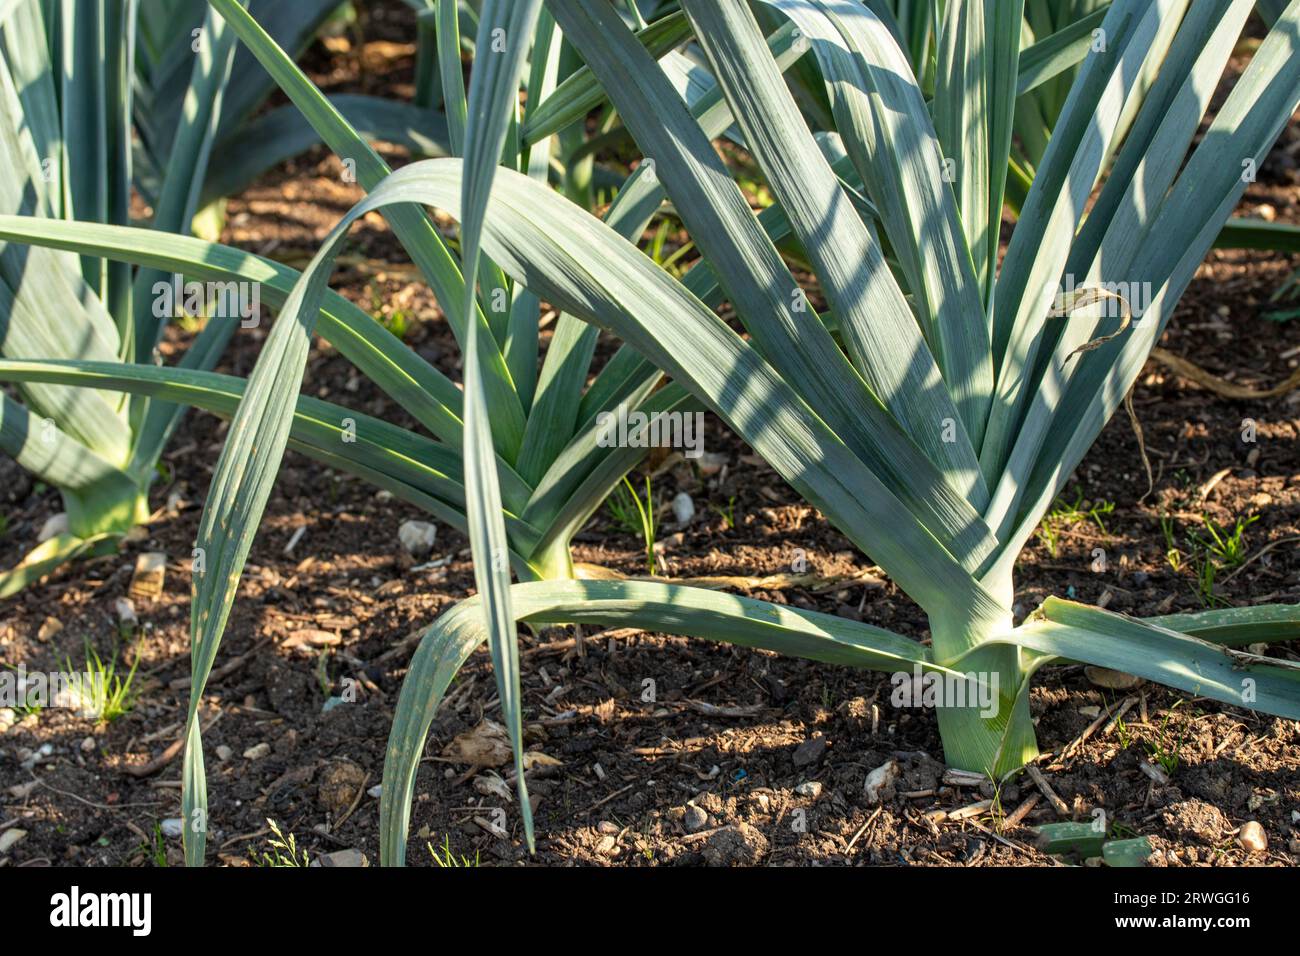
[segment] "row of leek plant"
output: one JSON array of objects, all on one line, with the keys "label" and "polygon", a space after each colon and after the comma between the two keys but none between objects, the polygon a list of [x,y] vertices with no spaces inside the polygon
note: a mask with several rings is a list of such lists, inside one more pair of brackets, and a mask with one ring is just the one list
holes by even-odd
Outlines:
[{"label": "row of leek plant", "polygon": [[[595,448],[597,415],[617,405],[648,411],[673,411],[688,406],[679,390],[649,398],[661,375],[632,351],[623,348],[584,394],[597,332],[571,316],[561,316],[539,377],[535,360],[539,303],[523,289],[516,296],[508,278],[486,270],[483,309],[494,318],[502,357],[488,360],[500,400],[494,426],[506,476],[506,499],[519,521],[511,524],[513,555],[527,577],[569,576],[569,540],[642,453],[626,446],[615,456]],[[460,151],[466,102],[459,56],[467,7],[448,0],[411,0],[419,11],[421,78],[434,71],[433,93],[419,89],[412,104],[343,95],[315,103],[314,111],[283,106],[245,123],[250,149],[222,139],[218,149],[234,161],[217,164],[216,181],[205,184],[199,204],[239,185],[261,169],[324,137],[347,159],[368,149],[361,140],[396,141],[423,155]],[[588,205],[594,201],[592,159],[611,132],[586,138],[581,121],[588,111],[600,107],[603,129],[617,115],[587,71],[571,63],[563,84],[554,79],[571,48],[556,43],[549,62],[535,57],[528,82],[541,84],[546,103],[520,116],[518,161],[540,180],[550,171],[568,196]],[[16,222],[8,237],[119,260],[156,279],[169,272],[221,283],[240,281],[261,283],[266,304],[280,307],[297,273],[287,267],[224,247],[114,230],[92,232],[70,222],[65,230]],[[402,349],[342,298],[332,297],[323,332],[349,359],[415,412],[416,418],[455,453],[460,443],[460,398],[455,386],[426,363]],[[82,350],[81,378],[67,377],[69,383],[93,381],[104,388],[132,388],[161,415],[171,401],[229,414],[243,384],[200,374],[216,356],[212,348],[179,371],[103,367],[103,356]],[[677,11],[641,27],[640,40],[661,62],[711,134],[737,135],[719,92],[708,74],[675,49],[690,35],[684,15]],[[391,463],[375,470],[373,449],[363,441],[351,470],[462,526],[463,494],[455,456],[433,455],[424,463],[433,469],[414,482]],[[648,166],[628,178],[606,219],[627,236],[637,235],[661,205],[662,193]],[[338,464],[337,439],[354,413],[325,404],[334,428],[314,426],[316,441],[298,442],[324,462]],[[13,589],[47,571],[84,543],[74,536],[42,547],[13,578]],[[875,215],[848,158],[829,141],[821,140],[862,211]],[[774,33],[773,51],[785,68],[801,60],[797,31],[788,27]],[[777,240],[790,230],[779,207],[764,213],[764,226]],[[716,302],[720,290],[704,269],[691,280],[704,298]],[[145,443],[138,468],[146,477],[166,437]],[[398,451],[424,447],[421,439],[401,434]],[[450,123],[428,109],[432,103],[451,103]],[[1047,43],[1029,52],[1031,60],[1053,52]],[[227,337],[229,323],[205,334]],[[256,76],[260,71],[244,68],[238,76]],[[385,428],[388,445],[400,437]],[[41,358],[68,354],[48,349]]]}]

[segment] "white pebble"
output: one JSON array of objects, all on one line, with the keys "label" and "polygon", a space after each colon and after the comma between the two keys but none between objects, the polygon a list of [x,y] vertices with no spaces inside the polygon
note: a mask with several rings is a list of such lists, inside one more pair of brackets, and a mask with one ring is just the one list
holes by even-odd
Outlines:
[{"label": "white pebble", "polygon": [[425,556],[431,551],[435,543],[437,530],[436,526],[429,522],[407,520],[399,527],[399,539],[403,548],[413,557],[418,558]]},{"label": "white pebble", "polygon": [[161,821],[160,826],[161,831],[164,837],[175,839],[180,838],[183,833],[183,822],[182,818],[168,818]]},{"label": "white pebble", "polygon": [[899,773],[897,761],[891,760],[871,771],[865,782],[864,789],[865,796],[870,804],[877,804],[881,802],[883,790],[896,779]]},{"label": "white pebble", "polygon": [[718,474],[727,463],[727,457],[719,453],[706,452],[697,460],[697,468],[701,476],[710,477]]},{"label": "white pebble", "polygon": [[128,598],[118,598],[114,604],[114,609],[120,624],[124,629],[134,629],[138,624],[138,617],[133,602]]}]

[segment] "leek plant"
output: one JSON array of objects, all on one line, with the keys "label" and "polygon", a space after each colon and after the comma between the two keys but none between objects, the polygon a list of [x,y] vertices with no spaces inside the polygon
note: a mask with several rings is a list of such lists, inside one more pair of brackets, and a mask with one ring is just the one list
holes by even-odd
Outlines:
[{"label": "leek plant", "polygon": [[[187,861],[203,861],[206,796],[197,706],[282,454],[290,444],[430,504],[434,470],[472,538],[478,595],[447,612],[423,634],[397,704],[385,764],[381,858],[402,863],[415,774],[438,703],[458,668],[484,640],[490,645],[505,723],[515,744],[521,822],[530,847],[533,833],[522,763],[516,622],[601,624],[667,631],[881,671],[924,671],[971,687],[972,698],[936,710],[947,762],[1002,779],[1037,753],[1027,694],[1036,670],[1064,658],[1122,670],[1195,694],[1292,718],[1300,717],[1300,673],[1233,648],[1300,633],[1300,608],[1256,607],[1138,620],[1051,598],[1017,627],[1012,617],[1014,561],[1097,434],[1129,390],[1182,293],[1244,189],[1243,167],[1260,163],[1300,100],[1300,0],[1286,7],[1195,148],[1192,141],[1252,4],[1249,0],[1114,0],[1100,23],[1107,42],[1082,60],[1001,262],[997,245],[1020,73],[1022,6],[1017,0],[950,0],[940,31],[932,103],[874,3],[834,0],[694,0],[644,26],[604,0],[484,0],[458,154],[389,170],[235,0],[209,0],[333,149],[354,162],[368,196],[343,219],[302,275],[196,240],[151,244],[129,230],[64,224],[56,236],[11,217],[0,219],[0,237],[164,265],[179,256],[224,274],[263,274],[280,289],[282,312],[247,383],[198,372],[37,361],[0,364],[4,378],[131,390],[234,413],[201,524],[192,616],[193,672],[183,782]],[[529,367],[510,346],[535,323],[513,320],[521,294],[546,302],[574,320],[621,337],[632,395],[666,409],[694,399],[715,412],[918,603],[930,620],[928,645],[868,624],[668,582],[546,579],[536,560],[547,522],[522,522],[540,490],[518,468],[559,338],[559,324],[528,402],[518,388]],[[406,351],[375,356],[354,342],[349,357],[411,408],[424,407],[441,445],[356,415],[353,445],[339,439],[339,408],[296,396],[314,330],[332,341],[363,334],[325,286],[350,224],[370,210],[381,211],[429,281],[466,352],[464,396],[433,399],[433,376],[400,390],[389,363],[417,367]],[[542,157],[516,147],[544,141],[607,101],[645,159],[602,219],[545,182]],[[626,471],[622,455],[551,415],[536,425],[563,448],[553,462],[590,467],[575,486],[608,494]],[[679,281],[630,242],[666,196],[704,258]],[[756,216],[712,144],[721,135],[743,144],[777,202]],[[534,77],[562,37],[585,64],[547,94]],[[792,242],[814,268],[829,309],[819,315],[781,257]],[[461,222],[461,257],[455,258],[420,207],[437,207]],[[819,75],[821,97],[795,97],[786,69]],[[1136,319],[1116,288],[1148,290]],[[600,503],[571,491],[579,517]],[[743,335],[713,310],[729,302]],[[782,22],[766,35],[755,12]],[[693,37],[696,56],[675,52]],[[519,83],[530,92],[520,118]]]},{"label": "leek plant", "polygon": [[[136,4],[118,1],[87,5],[11,3],[0,31],[0,148],[11,174],[0,188],[0,211],[32,215],[34,223],[53,225],[67,219],[126,223],[132,190],[133,37],[136,24]],[[148,517],[147,489],[156,459],[177,419],[165,405],[147,408],[115,394],[48,384],[23,384],[21,405],[6,395],[0,397],[0,445],[25,468],[62,491],[67,519],[67,531],[45,542],[0,582],[0,595],[7,595],[76,554],[110,548],[117,537]],[[151,355],[156,341],[136,326],[137,309],[153,318],[145,302],[133,304],[133,275],[128,268],[90,256],[6,244],[0,254],[0,352],[7,358],[79,358],[114,364],[134,360],[140,350]],[[159,225],[167,214],[180,226],[189,181],[201,175],[212,133],[209,116],[192,114],[178,120],[168,179],[173,209],[159,208]],[[193,63],[191,104],[217,102],[234,47],[226,30]],[[198,365],[211,362],[223,347],[230,328],[214,323],[195,343],[187,358]]]},{"label": "leek plant", "polygon": [[[128,226],[133,188],[152,209],[151,229],[162,233],[185,232],[204,203],[238,189],[286,154],[308,147],[313,132],[298,113],[279,108],[249,123],[248,118],[275,87],[272,78],[236,53],[235,35],[195,0],[92,0],[84,3],[20,1],[0,5],[0,150],[11,173],[0,188],[0,212],[31,217],[32,228],[54,228],[72,220]],[[78,555],[110,551],[123,534],[148,518],[147,492],[157,461],[181,417],[177,405],[48,383],[24,383],[19,400],[0,395],[0,447],[32,474],[61,491],[68,525],[0,579],[0,597],[5,597]],[[7,359],[58,358],[111,364],[152,363],[171,312],[158,310],[154,286],[173,277],[94,255],[10,245],[0,250],[0,355]],[[281,40],[296,52],[304,48],[338,0],[315,0],[292,7],[256,0]],[[216,320],[201,331],[180,363],[183,368],[211,368],[236,326]],[[393,138],[384,126],[393,112],[381,113],[378,132]],[[214,151],[238,161],[209,163]],[[364,114],[376,112],[362,103],[348,103]]]},{"label": "leek plant", "polygon": [[[1013,123],[1014,139],[1009,164],[1006,199],[1011,211],[1018,214],[1082,61],[1094,46],[1106,42],[1099,30],[1112,0],[1025,0],[1023,12],[1017,101]],[[944,17],[960,18],[960,7],[946,7],[937,0],[874,0],[871,4],[898,40],[929,98],[933,96],[937,75],[952,76],[951,64],[940,59],[953,56],[954,48],[940,44],[959,36],[960,25],[944,23]],[[1235,215],[1225,223],[1215,243],[1217,248],[1266,250],[1292,253],[1300,251],[1300,228],[1286,223],[1276,223]],[[1152,82],[1173,37],[1171,28],[1157,35],[1140,84]],[[1255,11],[1271,27],[1286,6],[1286,0],[1256,0]],[[1133,116],[1131,110],[1121,122],[1116,138],[1121,138]]]},{"label": "leek plant", "polygon": [[[201,52],[201,39],[221,27],[219,17],[213,24],[206,0],[128,0],[139,9],[130,43],[134,58],[133,117],[136,136],[134,183],[146,203],[156,206],[188,99],[198,94],[195,105],[220,93],[214,104],[219,114],[211,151],[222,160],[205,166],[198,178],[201,183],[197,204],[203,235],[213,236],[219,230],[221,201],[240,192],[269,169],[321,143],[310,123],[292,104],[264,106],[277,84],[246,48],[237,48],[222,86],[191,90],[194,53]],[[366,139],[402,145],[418,155],[439,156],[447,154],[447,126],[434,98],[412,104],[370,95],[334,94],[326,98]],[[351,0],[299,0],[293,4],[272,0],[245,0],[245,5],[270,36],[297,61],[333,20],[346,20]],[[416,80],[424,87],[437,70],[436,50],[419,47]],[[426,11],[436,0],[405,0],[416,12]]]},{"label": "leek plant", "polygon": [[[1027,0],[1022,35],[1022,48],[1037,49],[1031,56],[1033,71],[1023,71],[1014,124],[1015,138],[1010,166],[1008,194],[1011,205],[1018,211],[1029,186],[1029,182],[1044,156],[1051,131],[1065,103],[1080,61],[1093,46],[1103,41],[1099,30],[1111,0],[1070,0],[1064,3],[1047,0]],[[1286,223],[1273,223],[1244,216],[1232,216],[1223,226],[1214,244],[1219,249],[1257,249],[1292,253],[1300,251],[1300,228]],[[1153,50],[1139,83],[1151,83],[1175,35],[1172,26],[1155,36]],[[1286,7],[1286,0],[1256,0],[1256,13],[1270,27]],[[1040,65],[1071,63],[1069,68],[1051,76],[1039,74]],[[1118,132],[1122,135],[1135,115],[1131,110],[1122,120]]]}]

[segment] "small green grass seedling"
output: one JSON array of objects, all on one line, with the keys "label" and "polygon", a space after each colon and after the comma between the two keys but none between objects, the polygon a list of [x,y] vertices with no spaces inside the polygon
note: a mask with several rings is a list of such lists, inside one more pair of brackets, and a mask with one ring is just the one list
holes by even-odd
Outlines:
[{"label": "small green grass seedling", "polygon": [[1172,517],[1167,514],[1162,514],[1159,520],[1166,547],[1165,558],[1171,569],[1177,574],[1183,566],[1183,553],[1177,545],[1174,530],[1174,523]]},{"label": "small green grass seedling", "polygon": [[668,219],[663,219],[656,230],[647,250],[650,257],[656,264],[675,277],[679,278],[686,272],[680,262],[695,249],[695,243],[691,240],[687,240],[665,254],[667,243],[675,225],[680,231],[680,223],[674,223]]},{"label": "small green grass seedling", "polygon": [[147,858],[154,867],[164,868],[168,866],[166,852],[165,839],[159,822],[155,821],[151,835],[146,841],[142,841],[139,847],[139,852]]},{"label": "small green grass seedling", "polygon": [[736,527],[735,516],[735,509],[736,495],[731,495],[725,508],[717,505],[710,505],[711,509],[723,519],[727,530],[732,530]]},{"label": "small green grass seedling", "polygon": [[607,508],[617,527],[627,533],[641,538],[645,546],[647,574],[655,575],[655,562],[654,549],[656,528],[654,499],[651,479],[648,475],[645,479],[646,494],[643,502],[628,478],[624,477],[622,483],[608,501]]},{"label": "small green grass seedling", "polygon": [[136,698],[133,682],[140,658],[137,652],[129,670],[124,677],[118,670],[118,653],[115,649],[110,661],[106,662],[86,641],[84,667],[81,671],[74,670],[70,660],[65,658],[64,670],[69,676],[73,694],[79,703],[81,711],[103,723],[111,723],[129,712],[134,705]]},{"label": "small green grass seedling", "polygon": [[1237,518],[1231,530],[1217,525],[1208,516],[1202,515],[1203,522],[1210,536],[1210,540],[1202,543],[1223,569],[1232,569],[1240,566],[1245,560],[1247,548],[1244,537],[1245,530],[1259,519],[1257,514],[1246,518]]},{"label": "small green grass seedling", "polygon": [[445,835],[441,847],[435,847],[431,841],[427,845],[435,866],[442,868],[471,868],[480,866],[480,851],[476,850],[473,859],[456,853],[450,848],[449,835]]},{"label": "small green grass seedling", "polygon": [[1183,701],[1179,700],[1167,711],[1159,727],[1155,740],[1146,745],[1153,759],[1171,776],[1176,772],[1181,762],[1180,754],[1186,739],[1187,725],[1185,724],[1181,733],[1175,741],[1168,729],[1170,720]]},{"label": "small green grass seedling", "polygon": [[1093,501],[1085,501],[1082,490],[1076,488],[1076,495],[1071,503],[1063,495],[1056,499],[1051,510],[1045,515],[1038,531],[1038,536],[1052,557],[1058,557],[1060,532],[1063,528],[1072,527],[1081,523],[1090,522],[1095,524],[1104,536],[1109,537],[1109,532],[1102,518],[1114,512],[1115,502],[1100,499]]}]

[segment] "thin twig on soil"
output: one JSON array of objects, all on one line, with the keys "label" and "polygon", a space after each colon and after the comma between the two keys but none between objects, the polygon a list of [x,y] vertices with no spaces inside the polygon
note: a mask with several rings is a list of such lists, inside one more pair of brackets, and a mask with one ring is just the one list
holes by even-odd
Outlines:
[{"label": "thin twig on soil", "polygon": [[[208,679],[208,685],[213,685],[236,671],[254,657],[269,640],[269,638],[263,638],[255,642],[248,651],[211,672]],[[187,676],[171,680],[167,685],[170,690],[182,690],[190,686],[191,678]]]},{"label": "thin twig on soil", "polygon": [[361,801],[367,794],[367,785],[371,779],[371,775],[368,771],[364,774],[362,782],[353,801],[347,810],[338,820],[333,823],[332,829],[337,830],[355,812]]},{"label": "thin twig on soil", "polygon": [[584,815],[590,813],[624,793],[633,788],[634,784],[629,784],[593,803],[582,812]]},{"label": "thin twig on soil", "polygon": [[1040,770],[1034,764],[1029,764],[1025,769],[1039,790],[1052,806],[1059,817],[1066,818],[1070,817],[1069,807],[1060,796],[1056,794]]},{"label": "thin twig on soil", "polygon": [[1002,821],[1002,830],[1011,830],[1017,828],[1040,801],[1040,794],[1031,792],[1012,813]]},{"label": "thin twig on soil", "polygon": [[1123,714],[1136,704],[1138,699],[1135,695],[1125,699],[1117,705],[1113,704],[1103,710],[1094,721],[1062,750],[1060,755],[1061,759],[1066,759],[1072,756],[1079,747],[1108,720],[1115,721],[1122,718]]},{"label": "thin twig on soil", "polygon": [[[124,767],[124,773],[139,778],[149,776],[164,768],[183,751],[186,739],[183,735],[170,745],[157,757],[144,764]],[[200,731],[206,735],[221,718],[223,712],[218,710],[213,717]]]},{"label": "thin twig on soil", "polygon": [[1300,542],[1300,536],[1293,536],[1291,537],[1283,538],[1266,545],[1245,561],[1236,569],[1222,579],[1221,584],[1226,584],[1242,572],[1252,563],[1274,548],[1284,544],[1291,543]]},{"label": "thin twig on soil", "polygon": [[884,809],[883,805],[877,808],[863,825],[858,830],[849,842],[845,851],[846,855],[851,852],[854,845],[867,829],[880,815]]},{"label": "thin twig on soil", "polygon": [[[972,820],[970,825],[1002,844],[1037,859],[1043,855],[1029,847],[1004,837],[986,828]],[[1053,859],[1050,865],[1063,865]]]},{"label": "thin twig on soil", "polygon": [[33,774],[33,780],[43,787],[63,796],[68,797],[88,806],[98,809],[117,812],[124,809],[150,807],[161,805],[164,801],[141,802],[113,805],[103,804],[88,800],[74,793],[57,788]]}]

